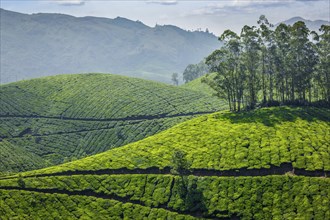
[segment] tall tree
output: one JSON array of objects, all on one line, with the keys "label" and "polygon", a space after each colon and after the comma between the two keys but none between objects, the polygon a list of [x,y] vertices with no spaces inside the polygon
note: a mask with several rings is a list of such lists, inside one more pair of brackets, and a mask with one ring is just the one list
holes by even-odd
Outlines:
[{"label": "tall tree", "polygon": [[248,103],[248,107],[253,109],[256,105],[257,101],[257,95],[259,88],[259,81],[260,81],[257,75],[257,72],[259,64],[259,57],[260,59],[259,53],[260,45],[258,41],[258,34],[255,26],[250,27],[250,26],[245,25],[242,30],[241,32],[241,36],[240,36],[242,40],[243,48],[242,58],[247,70],[247,86],[248,92],[247,97]]},{"label": "tall tree", "polygon": [[[229,30],[226,30],[219,39],[224,42],[224,46],[207,57],[206,62],[217,75],[213,78],[206,77],[205,81],[216,91],[218,96],[227,100],[231,111],[240,111],[244,99],[246,108],[255,108],[257,104],[277,105],[283,103],[309,104],[315,101],[323,100],[325,105],[329,105],[330,97],[330,57],[329,53],[330,49],[330,26],[323,25],[320,29],[321,33],[319,37],[316,33],[311,33],[304,22],[299,21],[291,26],[281,24],[274,30],[272,30],[272,25],[263,14],[258,20],[259,28],[247,26],[243,26],[240,36]],[[311,40],[311,34],[315,36],[314,41]]]},{"label": "tall tree", "polygon": [[281,23],[281,24],[277,26],[275,30],[274,37],[276,44],[275,63],[276,73],[276,82],[277,88],[280,94],[280,98],[281,102],[284,102],[288,100],[290,96],[289,86],[290,80],[289,82],[288,63],[288,56],[290,48],[289,39],[290,41],[290,27],[283,23]]},{"label": "tall tree", "polygon": [[243,97],[244,85],[244,73],[240,65],[240,57],[241,51],[240,40],[239,36],[230,30],[226,30],[219,39],[225,43],[223,48],[214,52],[206,59],[206,63],[210,66],[210,71],[216,72],[216,76],[211,80],[203,80],[208,83],[211,87],[217,91],[217,95],[224,98],[228,101],[230,110],[237,111],[235,110],[240,110]]},{"label": "tall tree", "polygon": [[[257,23],[260,25],[258,30],[261,55],[261,63],[262,73],[261,71],[262,84],[263,102],[266,103],[267,101],[267,91],[269,92],[269,101],[271,102],[273,101],[274,83],[274,76],[275,70],[274,66],[275,50],[276,49],[275,44],[274,37],[274,33],[271,29],[273,26],[264,15],[261,15]],[[267,90],[267,79],[267,77],[268,78],[269,85]]]},{"label": "tall tree", "polygon": [[292,102],[295,100],[295,93],[297,93],[299,102],[306,102],[306,92],[310,93],[309,94],[309,101],[311,101],[311,87],[312,73],[317,62],[317,55],[312,44],[309,40],[309,34],[310,32],[303,21],[297,21],[291,28],[291,47],[289,52],[290,56],[291,67],[290,71],[292,76],[291,95]]},{"label": "tall tree", "polygon": [[319,86],[321,91],[321,97],[328,102],[330,102],[330,26],[328,25],[322,25],[320,29],[321,33],[319,36],[319,41],[317,44],[317,49],[319,56],[319,62],[317,66],[317,70],[315,78],[316,78],[316,82]]}]

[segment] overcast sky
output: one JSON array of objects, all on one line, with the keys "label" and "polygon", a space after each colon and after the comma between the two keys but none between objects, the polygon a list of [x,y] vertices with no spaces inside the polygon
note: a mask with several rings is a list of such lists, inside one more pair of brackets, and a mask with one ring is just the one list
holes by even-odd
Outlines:
[{"label": "overcast sky", "polygon": [[9,10],[25,13],[59,13],[68,14],[76,16],[93,16],[113,18],[118,16],[127,18],[133,20],[138,20],[152,27],[156,25],[171,24],[175,25],[187,30],[195,30],[199,28],[203,30],[207,28],[212,32],[219,36],[225,29],[231,29],[238,32],[244,24],[254,25],[261,14],[265,14],[270,21],[275,24],[293,17],[298,16],[311,20],[330,20],[330,0],[324,0],[320,1],[314,0],[261,0],[257,1],[247,0],[220,0],[206,1],[166,0],[115,1],[107,0],[98,1],[96,0],[23,0],[18,1],[12,0],[0,0],[2,8]]}]

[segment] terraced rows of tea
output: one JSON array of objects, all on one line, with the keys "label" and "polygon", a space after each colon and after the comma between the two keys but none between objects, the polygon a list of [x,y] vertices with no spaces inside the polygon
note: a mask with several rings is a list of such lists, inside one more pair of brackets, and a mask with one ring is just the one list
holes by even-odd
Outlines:
[{"label": "terraced rows of tea", "polygon": [[[225,111],[201,116],[179,124],[165,131],[134,143],[79,160],[56,166],[0,178],[0,194],[1,202],[0,212],[4,219],[21,218],[33,219],[42,216],[46,218],[68,218],[77,219],[81,218],[118,219],[192,219],[196,218],[213,219],[330,219],[330,151],[330,116],[329,109],[313,108],[300,108],[278,107],[261,109],[250,112],[232,113]],[[179,173],[172,171],[175,167],[173,157],[178,152],[183,152],[183,160],[188,166],[184,172]]]},{"label": "terraced rows of tea", "polygon": [[330,193],[329,186],[330,182],[329,178],[292,176],[287,175],[279,176],[237,177],[206,177],[186,176],[182,177],[170,175],[144,174],[134,175],[87,175],[36,177],[20,179],[1,180],[0,197],[2,204],[0,209],[3,219],[10,219],[16,217],[24,217],[28,219],[41,218],[72,218],[72,219],[97,217],[99,219],[141,219],[145,218],[152,219],[190,219],[195,218],[218,219],[299,219],[329,219]]},{"label": "terraced rows of tea", "polygon": [[205,77],[213,78],[215,75],[215,73],[211,73],[211,74],[206,75],[193,80],[182,85],[181,87],[184,88],[196,91],[199,91],[209,95],[211,95],[215,94],[215,92],[210,86],[205,83],[202,82]]},{"label": "terraced rows of tea", "polygon": [[131,169],[156,167],[163,168],[171,166],[171,151],[180,150],[187,154],[187,158],[191,163],[191,168],[202,169],[209,169],[221,171],[229,170],[269,168],[283,164],[290,164],[293,168],[311,170],[330,170],[330,110],[319,108],[301,108],[276,107],[260,109],[251,112],[233,113],[224,111],[198,117],[174,126],[160,133],[136,142],[80,160],[58,166],[37,171],[30,171],[31,175],[45,172],[50,173],[77,170],[85,170],[114,169],[127,168]]},{"label": "terraced rows of tea", "polygon": [[[139,140],[198,115],[216,111],[223,108],[223,103],[213,97],[195,91],[144,80],[108,74],[78,74],[76,75],[62,75],[19,82],[1,86],[0,95],[0,119],[1,123],[0,132],[0,146],[2,150],[0,154],[0,171],[7,172],[24,171],[61,163],[101,152]],[[12,149],[20,149],[15,156],[8,153]],[[33,159],[28,160],[26,155]]]}]

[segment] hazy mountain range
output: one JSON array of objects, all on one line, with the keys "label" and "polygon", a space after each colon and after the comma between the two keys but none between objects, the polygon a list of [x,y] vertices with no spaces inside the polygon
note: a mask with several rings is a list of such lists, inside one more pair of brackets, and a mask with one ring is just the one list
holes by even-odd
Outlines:
[{"label": "hazy mountain range", "polygon": [[18,13],[1,9],[1,79],[3,83],[49,75],[67,73],[102,72],[120,74],[165,82],[170,82],[172,72],[182,72],[189,63],[197,63],[221,45],[216,36],[210,33],[199,31],[189,32],[172,25],[149,27],[138,21],[133,21],[119,17],[113,19],[94,17],[76,17],[60,14],[50,14],[40,13],[31,15]]},{"label": "hazy mountain range", "polygon": [[330,25],[330,22],[322,20],[314,20],[316,21],[307,20],[301,17],[294,17],[292,18],[279,23],[284,23],[288,25],[292,25],[296,22],[299,21],[303,21],[306,25],[311,31],[318,31],[322,24],[323,25]]},{"label": "hazy mountain range", "polygon": [[[50,75],[70,73],[102,72],[120,74],[170,83],[173,71],[181,73],[188,64],[197,63],[221,45],[216,36],[208,32],[196,31],[192,32],[181,29],[175,26],[169,25],[150,27],[139,21],[133,21],[119,17],[114,19],[95,17],[75,17],[70,15],[41,13],[29,15],[1,9],[1,30],[0,34],[1,40],[1,83],[4,83]],[[292,24],[298,20],[304,20],[310,29],[317,30],[321,24],[330,24],[325,21],[309,21],[299,17],[296,17],[283,22],[287,24]]]}]

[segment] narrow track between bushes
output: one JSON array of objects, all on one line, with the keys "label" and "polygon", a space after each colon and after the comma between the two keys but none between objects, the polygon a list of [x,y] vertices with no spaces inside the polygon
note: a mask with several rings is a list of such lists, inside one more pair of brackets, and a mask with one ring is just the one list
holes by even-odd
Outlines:
[{"label": "narrow track between bushes", "polygon": [[49,116],[31,115],[0,115],[0,118],[34,118],[39,119],[37,118],[50,119],[64,120],[81,121],[98,121],[102,122],[113,121],[126,121],[145,120],[149,120],[167,118],[171,118],[189,116],[208,114],[210,114],[215,112],[217,111],[208,111],[204,112],[192,112],[176,114],[171,115],[167,114],[150,115],[132,116],[120,118],[99,118],[101,119],[93,118],[77,118],[61,116],[57,116],[57,117],[53,116]]},{"label": "narrow track between bushes", "polygon": [[[231,176],[235,177],[246,176],[258,176],[279,175],[283,175],[289,173],[293,175],[299,176],[318,177],[323,177],[328,178],[330,175],[330,171],[320,170],[309,171],[304,169],[294,168],[291,163],[283,163],[279,166],[271,165],[270,168],[252,169],[245,168],[225,170],[194,169],[189,170],[183,175],[206,176],[210,176],[227,177]],[[159,169],[158,167],[151,167],[144,169],[129,169],[125,168],[115,169],[89,170],[84,170],[66,171],[54,173],[44,174],[34,174],[23,176],[23,178],[34,177],[64,176],[81,175],[121,175],[144,174],[172,174],[170,166],[163,169]],[[17,178],[17,176],[9,176],[0,178],[1,179],[10,179]]]}]

